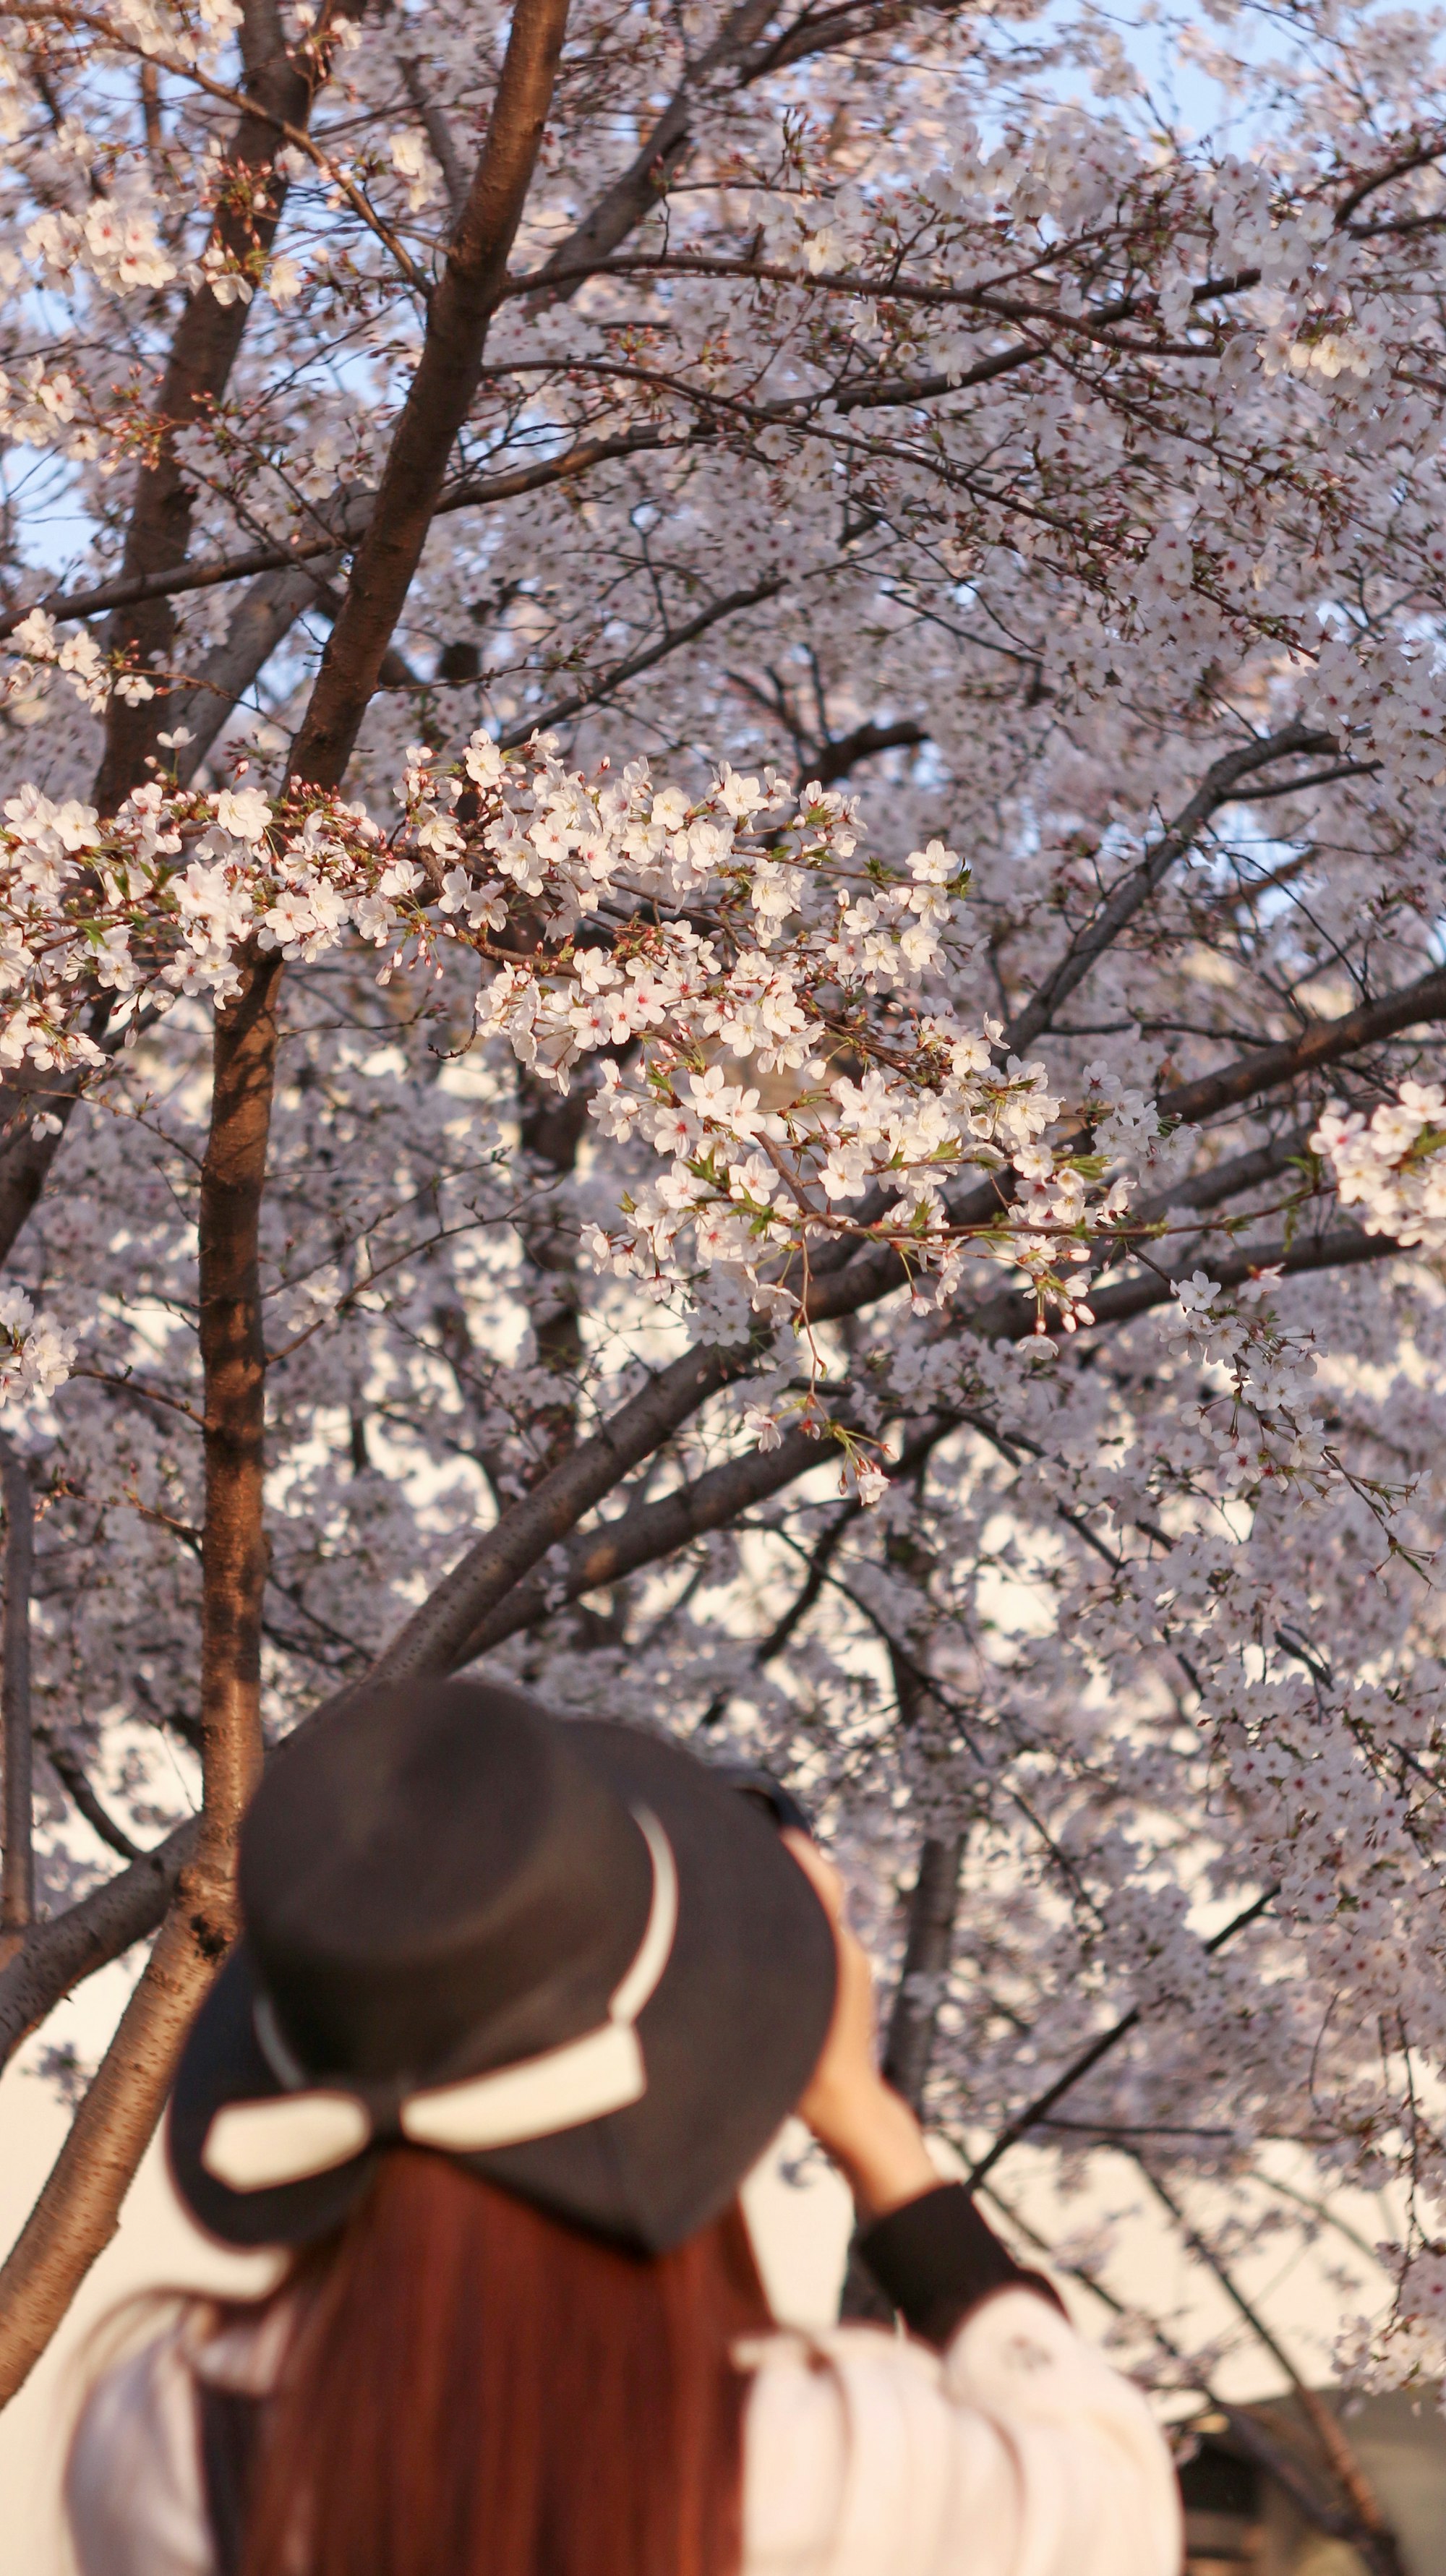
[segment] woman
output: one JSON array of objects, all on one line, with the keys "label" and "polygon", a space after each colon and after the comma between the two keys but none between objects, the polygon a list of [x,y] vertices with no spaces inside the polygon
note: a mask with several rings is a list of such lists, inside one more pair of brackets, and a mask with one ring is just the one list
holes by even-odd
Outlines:
[{"label": "woman", "polygon": [[[611,1723],[555,1721],[508,1691],[452,1684],[377,1695],[299,1731],[270,1766],[241,1836],[242,1939],[193,2027],[168,2118],[171,2171],[199,2222],[227,2244],[288,2249],[280,2286],[256,2304],[197,2303],[99,2380],[79,2424],[66,2493],[81,2576],[1174,2576],[1181,2552],[1175,2489],[1163,2443],[1141,2398],[1074,2335],[1047,2284],[1013,2264],[958,2185],[941,2185],[912,2114],[874,2072],[869,1968],[842,1921],[837,1880],[803,1834],[778,1835],[752,1802],[679,1750]],[[812,2339],[774,2331],[736,2200],[738,2184],[794,2107],[850,2181],[865,2225],[862,2250],[910,2335],[857,2326]]]}]

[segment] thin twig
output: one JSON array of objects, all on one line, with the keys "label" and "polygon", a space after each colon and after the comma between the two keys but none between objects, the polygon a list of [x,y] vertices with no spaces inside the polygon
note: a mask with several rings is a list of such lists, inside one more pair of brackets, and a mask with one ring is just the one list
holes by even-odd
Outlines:
[{"label": "thin twig", "polygon": [[[976,2187],[1010,2149],[1142,2021],[1142,2006],[1136,2005],[1085,2048],[1047,2089],[1011,2120],[982,2158],[973,2167],[967,2180],[971,2189]],[[1264,1913],[1279,1891],[1279,1883],[1274,1883],[1202,1945],[1207,1955],[1214,1955]]]},{"label": "thin twig", "polygon": [[47,1727],[33,1729],[33,1740],[42,1746],[53,1769],[78,1812],[102,1841],[122,1859],[128,1862],[142,1858],[141,1849],[110,1814],[96,1793],[82,1764],[72,1748]]},{"label": "thin twig", "polygon": [[1334,2477],[1361,2524],[1359,2544],[1379,2576],[1404,2576],[1397,2539],[1374,2489],[1344,2431],[1323,2397],[1307,2385],[1285,2349],[1239,2286],[1227,2266],[1195,2228],[1174,2197],[1137,2150],[1132,2159],[1194,2255],[1213,2276],[1228,2299],[1282,2371]]},{"label": "thin twig", "polygon": [[1181,2379],[1224,2418],[1230,2438],[1291,2497],[1309,2524],[1330,2536],[1355,2541],[1362,2533],[1356,2515],[1319,2497],[1306,2477],[1304,2464],[1248,2411],[1223,2398],[1160,2325],[1114,2296],[1091,2265],[1064,2260],[1036,2229],[991,2186],[986,2192],[1008,2225],[1046,2257],[1051,2266],[1078,2281],[1117,2318],[1143,2323],[1160,2353],[1189,2377]]}]

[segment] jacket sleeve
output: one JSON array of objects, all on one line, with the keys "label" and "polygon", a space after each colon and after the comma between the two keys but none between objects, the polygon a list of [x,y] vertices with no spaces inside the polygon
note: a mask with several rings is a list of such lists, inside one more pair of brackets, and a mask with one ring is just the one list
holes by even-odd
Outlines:
[{"label": "jacket sleeve", "polygon": [[214,2563],[202,2496],[194,2384],[175,2332],[168,2332],[112,2367],[96,2383],[80,2416],[66,2472],[65,2505],[79,2576],[214,2576]]},{"label": "jacket sleeve", "polygon": [[743,2576],[1178,2576],[1183,2548],[1178,2490],[1165,2443],[1142,2397],[1075,2333],[1057,2307],[1030,2289],[1000,2286],[967,2317],[941,2359],[914,2342],[865,2327],[843,2328],[814,2344],[780,2337],[760,2357],[746,2417]]}]

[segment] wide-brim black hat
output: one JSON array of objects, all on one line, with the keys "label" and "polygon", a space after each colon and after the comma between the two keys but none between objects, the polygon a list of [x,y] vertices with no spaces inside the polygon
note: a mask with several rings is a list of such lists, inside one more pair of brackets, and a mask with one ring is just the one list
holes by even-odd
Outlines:
[{"label": "wide-brim black hat", "polygon": [[342,2224],[390,2147],[407,2140],[447,2152],[466,2168],[576,2224],[646,2254],[674,2246],[720,2213],[806,2087],[829,2027],[836,1975],[834,1935],[812,1888],[757,1805],[680,1748],[620,1723],[558,1720],[509,1689],[453,1682],[379,1692],[302,1727],[272,1761],[242,1829],[240,1871],[243,1937],[195,2020],[176,2080],[166,2132],[173,2180],[202,2227],[231,2246],[299,2245]]}]

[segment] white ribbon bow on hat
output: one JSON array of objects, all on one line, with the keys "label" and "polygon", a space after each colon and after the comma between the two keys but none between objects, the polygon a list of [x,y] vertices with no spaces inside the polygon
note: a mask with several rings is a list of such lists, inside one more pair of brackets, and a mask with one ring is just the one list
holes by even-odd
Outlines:
[{"label": "white ribbon bow on hat", "polygon": [[[589,2033],[520,2063],[406,2096],[398,2111],[401,2133],[414,2143],[457,2152],[502,2148],[563,2131],[626,2107],[644,2097],[648,2077],[634,2023],[659,1983],[673,1946],[679,1909],[675,1858],[661,1826],[649,1810],[635,1809],[653,1867],[650,1911],[639,1950],[609,2001],[607,2021]],[[289,2091],[275,2098],[224,2105],[210,2122],[201,2156],[204,2169],[235,2192],[249,2192],[299,2182],[348,2163],[371,2142],[375,2124],[364,2100],[341,2088],[313,2086],[288,2047],[265,1997],[257,2001],[253,2020],[263,2052]]]}]

